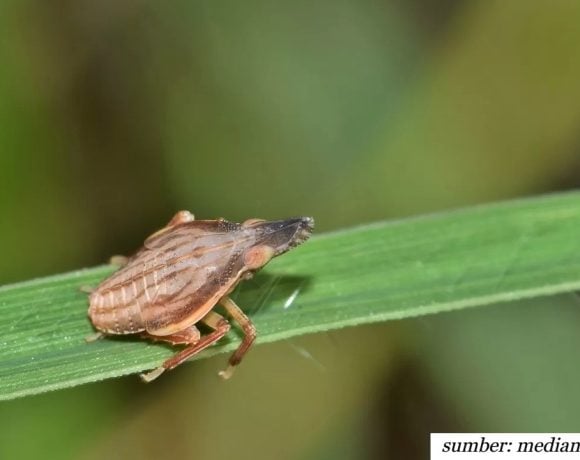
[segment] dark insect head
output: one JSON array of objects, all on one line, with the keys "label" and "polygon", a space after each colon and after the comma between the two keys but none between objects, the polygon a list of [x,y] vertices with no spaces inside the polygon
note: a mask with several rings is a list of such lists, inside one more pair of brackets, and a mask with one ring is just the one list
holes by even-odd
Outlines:
[{"label": "dark insect head", "polygon": [[314,226],[314,220],[310,217],[299,217],[275,221],[266,221],[258,219],[250,219],[242,224],[243,229],[252,230],[256,233],[255,238],[255,243],[251,249],[250,248],[245,256],[247,268],[256,269],[266,264],[271,258],[284,253],[304,242],[310,237]]}]

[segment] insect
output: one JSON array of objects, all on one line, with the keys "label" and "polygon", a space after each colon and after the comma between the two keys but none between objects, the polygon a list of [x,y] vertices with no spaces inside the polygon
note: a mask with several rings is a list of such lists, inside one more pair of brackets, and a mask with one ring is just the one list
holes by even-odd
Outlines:
[{"label": "insect", "polygon": [[[240,224],[221,219],[213,220],[196,220],[189,211],[178,211],[165,227],[148,237],[139,251],[130,258],[116,257],[116,262],[123,266],[90,293],[88,315],[95,328],[99,331],[92,339],[110,335],[138,334],[142,337],[186,346],[159,367],[141,376],[144,381],[149,382],[210,346],[226,335],[230,329],[230,323],[213,309],[218,304],[224,307],[229,316],[238,323],[244,334],[242,342],[229,359],[229,366],[218,374],[225,379],[229,378],[256,338],[256,329],[250,320],[229,296],[240,281],[248,279],[273,258],[286,252],[308,239],[314,226],[313,218],[303,217],[274,221],[250,219]],[[209,327],[212,332],[202,336],[196,324],[200,322]]]}]

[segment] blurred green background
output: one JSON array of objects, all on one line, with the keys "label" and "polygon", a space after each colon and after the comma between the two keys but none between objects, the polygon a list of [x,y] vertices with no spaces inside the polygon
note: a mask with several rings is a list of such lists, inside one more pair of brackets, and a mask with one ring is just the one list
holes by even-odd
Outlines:
[{"label": "blurred green background", "polygon": [[[174,1],[0,0],[0,239],[0,283],[6,283],[103,263],[112,254],[129,253],[179,209],[189,209],[201,218],[225,217],[236,222],[251,217],[315,216],[318,232],[374,221],[580,186],[580,3],[567,0],[472,1],[466,0],[250,1]],[[0,458],[117,459],[125,458],[268,459],[426,459],[429,431],[578,431],[580,427],[580,372],[576,363],[580,347],[579,300],[571,295],[327,333],[255,348],[233,380],[224,384],[214,374],[223,367],[224,355],[183,366],[151,385],[143,385],[134,376],[0,404]]]}]

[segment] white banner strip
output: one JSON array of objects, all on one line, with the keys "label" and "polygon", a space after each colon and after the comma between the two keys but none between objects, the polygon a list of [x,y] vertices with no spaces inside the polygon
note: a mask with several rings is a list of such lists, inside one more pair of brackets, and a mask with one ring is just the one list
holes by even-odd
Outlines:
[{"label": "white banner strip", "polygon": [[541,460],[552,460],[580,459],[580,433],[432,433],[430,441],[431,453],[431,460]]}]

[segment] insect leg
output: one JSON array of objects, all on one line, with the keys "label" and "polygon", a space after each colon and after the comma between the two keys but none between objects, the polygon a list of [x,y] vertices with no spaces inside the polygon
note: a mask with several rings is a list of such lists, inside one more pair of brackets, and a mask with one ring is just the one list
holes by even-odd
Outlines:
[{"label": "insect leg", "polygon": [[106,335],[101,332],[96,332],[94,333],[89,335],[85,337],[85,341],[88,343],[96,341],[103,338]]},{"label": "insect leg", "polygon": [[165,227],[169,227],[185,223],[194,221],[195,220],[194,216],[191,212],[185,210],[179,211],[178,211],[169,222]]},{"label": "insect leg", "polygon": [[[192,356],[200,352],[222,338],[229,331],[230,326],[226,319],[214,312],[210,312],[201,320],[215,331],[209,334],[200,338],[197,334],[197,341],[190,344],[191,345],[177,353],[172,357],[168,359],[158,368],[146,374],[141,374],[141,378],[146,382],[150,382],[167,370],[173,369],[184,362]],[[166,340],[173,336],[156,336],[156,340]],[[176,334],[180,335],[181,333]]]},{"label": "insect leg", "polygon": [[115,256],[111,256],[109,260],[109,264],[115,266],[119,268],[121,268],[127,264],[129,260],[129,258],[125,256],[121,255],[113,255]]},{"label": "insect leg", "polygon": [[151,235],[145,240],[144,247],[151,248],[157,238],[168,233],[173,230],[173,227],[190,222],[195,221],[194,215],[188,211],[178,211],[173,217],[167,224],[166,226]]},{"label": "insect leg", "polygon": [[235,303],[231,298],[227,297],[222,298],[219,303],[226,309],[228,313],[241,327],[244,333],[244,337],[239,347],[232,355],[229,360],[229,366],[218,374],[225,379],[229,379],[232,375],[236,366],[240,363],[243,357],[252,345],[256,338],[256,330],[254,325],[251,321]]},{"label": "insect leg", "polygon": [[145,332],[140,334],[143,337],[155,341],[160,341],[167,342],[173,345],[186,344],[192,344],[197,343],[200,339],[200,333],[196,326],[191,326],[191,327],[173,334],[166,336],[156,336]]}]

